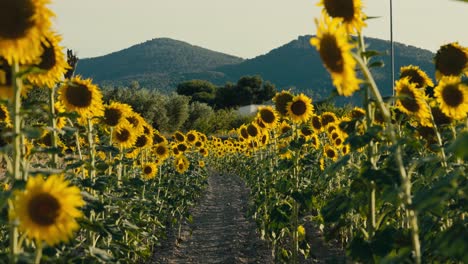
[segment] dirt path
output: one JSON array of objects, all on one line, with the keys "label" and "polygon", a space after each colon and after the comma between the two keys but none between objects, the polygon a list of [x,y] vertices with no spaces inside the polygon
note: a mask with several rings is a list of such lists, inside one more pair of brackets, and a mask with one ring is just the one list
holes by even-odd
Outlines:
[{"label": "dirt path", "polygon": [[177,245],[173,244],[164,246],[156,252],[153,263],[272,263],[270,252],[265,242],[261,241],[257,233],[254,221],[246,216],[248,205],[248,189],[239,177],[214,174],[208,179],[208,185],[205,196],[199,205],[192,212],[194,222],[183,226],[182,241]]}]

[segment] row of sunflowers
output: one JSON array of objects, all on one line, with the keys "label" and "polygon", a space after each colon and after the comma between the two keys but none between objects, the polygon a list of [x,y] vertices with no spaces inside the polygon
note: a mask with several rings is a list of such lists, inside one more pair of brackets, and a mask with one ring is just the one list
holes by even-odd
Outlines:
[{"label": "row of sunflowers", "polygon": [[[261,107],[253,121],[223,136],[208,136],[195,131],[177,132],[169,136],[158,132],[128,105],[117,102],[104,103],[100,90],[92,81],[73,74],[74,58],[63,54],[59,36],[51,28],[50,20],[53,15],[46,0],[0,1],[0,15],[9,21],[0,28],[0,106],[2,173],[0,177],[3,190],[0,197],[0,258],[15,262],[56,263],[62,261],[127,262],[150,258],[153,250],[170,228],[190,219],[189,210],[199,198],[206,183],[207,168],[241,175],[251,187],[254,204],[252,216],[257,222],[262,237],[269,241],[277,260],[296,263],[305,257],[314,257],[317,253],[311,248],[312,230],[319,230],[346,250],[348,257],[360,262],[466,262],[466,182],[468,89],[464,77],[468,72],[468,50],[455,42],[442,46],[435,56],[436,83],[415,65],[403,67],[395,84],[395,96],[387,101],[383,100],[369,70],[369,59],[375,52],[367,51],[361,32],[367,23],[360,0],[337,1],[323,0],[319,5],[323,7],[322,19],[316,21],[318,30],[310,43],[317,48],[339,94],[345,96],[361,93],[364,103],[363,108],[345,109],[320,109],[308,96],[284,91],[274,97],[275,106]],[[48,89],[50,97],[43,105],[28,105],[23,98],[39,87]],[[40,116],[40,122],[30,123],[32,116]]]}]

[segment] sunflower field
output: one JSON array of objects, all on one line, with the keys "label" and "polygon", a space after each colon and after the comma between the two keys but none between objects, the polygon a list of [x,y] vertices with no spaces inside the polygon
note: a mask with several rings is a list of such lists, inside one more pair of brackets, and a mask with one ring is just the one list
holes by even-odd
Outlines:
[{"label": "sunflower field", "polygon": [[[0,263],[123,263],[149,261],[155,248],[171,229],[180,232],[182,222],[191,221],[190,210],[202,196],[211,172],[233,173],[242,177],[251,190],[251,214],[263,239],[267,241],[277,262],[298,263],[309,257],[315,249],[310,247],[311,230],[317,230],[345,251],[350,261],[362,263],[468,263],[467,199],[468,121],[468,49],[455,42],[441,46],[434,58],[435,78],[431,78],[416,65],[403,66],[394,87],[394,96],[383,99],[369,69],[377,65],[371,60],[378,52],[367,49],[362,32],[369,20],[363,12],[361,0],[321,0],[322,17],[316,20],[317,32],[309,43],[317,49],[339,95],[348,96],[358,93],[362,99],[362,107],[328,109],[314,104],[311,97],[289,91],[278,92],[273,99],[274,105],[261,107],[252,121],[224,134],[206,135],[194,130],[177,132],[168,135],[156,130],[129,105],[116,101],[105,104],[100,88],[89,79],[73,75],[77,59],[72,53],[64,54],[60,36],[50,25],[54,15],[48,7],[49,0],[0,0],[0,116]],[[27,96],[36,89],[45,89],[49,95],[47,102],[30,104]]]}]

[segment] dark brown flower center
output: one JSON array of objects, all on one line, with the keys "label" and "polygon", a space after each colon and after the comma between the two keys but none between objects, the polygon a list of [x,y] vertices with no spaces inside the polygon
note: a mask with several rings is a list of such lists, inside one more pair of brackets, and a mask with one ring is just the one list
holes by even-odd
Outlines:
[{"label": "dark brown flower center", "polygon": [[435,57],[435,65],[437,70],[444,75],[452,75],[457,76],[461,74],[466,66],[467,66],[468,62],[467,54],[455,46],[449,44],[441,47],[438,51]]},{"label": "dark brown flower center", "polygon": [[196,139],[195,135],[190,133],[190,134],[187,135],[187,141],[190,142],[194,142]]},{"label": "dark brown flower center", "polygon": [[349,21],[353,19],[354,15],[354,0],[325,0],[324,3],[325,8],[327,12],[330,16],[335,18],[336,17],[344,18],[345,21]]},{"label": "dark brown flower center", "polygon": [[290,107],[292,113],[297,116],[301,116],[305,114],[307,109],[307,106],[305,102],[301,100],[299,100],[294,102],[293,102]]},{"label": "dark brown flower center", "polygon": [[451,123],[452,119],[444,114],[440,109],[439,107],[432,107],[431,109],[432,113],[435,123],[439,126],[449,124]]},{"label": "dark brown flower center", "polygon": [[241,127],[240,133],[241,131],[241,135],[244,139],[248,139],[249,135],[249,134],[246,128],[244,126],[242,129]]},{"label": "dark brown flower center", "polygon": [[129,140],[130,138],[130,131],[124,128],[122,129],[116,133],[116,137],[119,142],[125,142]]},{"label": "dark brown flower center", "polygon": [[106,108],[104,111],[104,123],[109,126],[117,126],[122,116],[122,112],[119,109],[115,108]]},{"label": "dark brown flower center", "polygon": [[167,152],[167,151],[166,147],[162,146],[158,146],[156,149],[156,151],[157,155],[162,156],[166,154]]},{"label": "dark brown flower center", "polygon": [[441,92],[442,96],[444,102],[451,107],[457,107],[461,104],[462,104],[464,100],[462,91],[459,89],[458,85],[451,84],[444,87],[443,86],[442,93]]},{"label": "dark brown flower center", "polygon": [[400,96],[401,98],[399,99],[402,105],[409,111],[414,113],[418,112],[418,111],[420,108],[419,104],[417,102],[413,91],[412,91],[406,86],[402,88],[402,89],[400,92]]},{"label": "dark brown flower center", "polygon": [[0,3],[0,18],[2,19],[2,23],[0,23],[0,38],[7,39],[18,39],[24,37],[28,32],[34,25],[34,21],[32,19],[36,11],[32,0],[2,0]]},{"label": "dark brown flower center", "polygon": [[186,145],[182,143],[181,143],[177,145],[177,149],[182,152],[186,151],[187,149],[187,145]]},{"label": "dark brown flower center", "polygon": [[67,101],[72,105],[79,108],[85,108],[90,106],[91,105],[92,97],[92,93],[87,86],[82,84],[77,83],[73,83],[66,87],[66,89],[65,96]]},{"label": "dark brown flower center", "polygon": [[255,137],[258,135],[258,130],[256,126],[251,124],[250,123],[247,127],[247,131],[250,136]]},{"label": "dark brown flower center", "polygon": [[138,127],[139,123],[139,122],[138,118],[137,118],[133,116],[129,116],[128,118],[127,116],[127,119],[132,126],[134,127]]},{"label": "dark brown flower center", "polygon": [[3,121],[5,121],[7,117],[7,111],[6,113],[3,107],[0,107],[0,122]]},{"label": "dark brown flower center", "polygon": [[410,69],[403,71],[400,75],[400,79],[402,79],[406,77],[408,77],[410,83],[415,83],[417,88],[423,88],[428,85],[426,83],[426,82],[424,78],[420,73],[420,72],[414,69]]},{"label": "dark brown flower center", "polygon": [[275,116],[273,112],[267,109],[264,109],[260,111],[260,115],[263,122],[269,124],[271,124],[275,122]]},{"label": "dark brown flower center", "polygon": [[309,126],[305,126],[301,128],[301,132],[304,136],[308,136],[312,135],[313,131],[312,130]]},{"label": "dark brown flower center", "polygon": [[146,135],[140,135],[137,139],[135,145],[136,147],[141,148],[145,146],[148,142],[148,137],[147,139]]},{"label": "dark brown flower center", "polygon": [[175,134],[175,139],[180,142],[186,141],[185,140],[185,139],[184,135],[179,132],[178,132],[176,133]]},{"label": "dark brown flower center", "polygon": [[323,114],[321,118],[321,120],[322,126],[326,126],[331,123],[335,122],[336,120],[334,116],[330,114]]},{"label": "dark brown flower center", "polygon": [[313,116],[312,119],[312,125],[314,129],[319,130],[320,130],[322,126],[321,121],[319,116]]},{"label": "dark brown flower center", "polygon": [[34,223],[43,226],[49,226],[54,224],[57,217],[58,217],[60,209],[60,204],[56,198],[51,195],[47,193],[41,193],[32,197],[27,207],[29,216]]},{"label": "dark brown flower center", "polygon": [[338,45],[336,37],[332,35],[328,34],[324,34],[320,42],[320,48],[319,50],[320,56],[326,67],[331,71],[337,73],[342,73],[344,69],[344,63],[342,55],[342,51]]},{"label": "dark brown flower center", "polygon": [[288,125],[283,125],[281,128],[281,133],[284,134],[291,130],[291,127]]},{"label": "dark brown flower center", "polygon": [[150,166],[145,166],[144,169],[144,173],[147,175],[151,174],[153,171],[152,167]]},{"label": "dark brown flower center", "polygon": [[327,157],[332,158],[336,157],[334,156],[336,155],[334,150],[332,149],[327,149],[326,152]]},{"label": "dark brown flower center", "polygon": [[154,137],[153,138],[156,143],[160,143],[164,142],[164,138],[160,135],[158,134],[154,134]]},{"label": "dark brown flower center", "polygon": [[56,64],[55,48],[49,40],[46,40],[49,45],[47,47],[44,43],[40,43],[43,49],[43,53],[42,53],[40,58],[40,62],[38,65],[39,68],[43,70],[49,70],[53,68]]}]

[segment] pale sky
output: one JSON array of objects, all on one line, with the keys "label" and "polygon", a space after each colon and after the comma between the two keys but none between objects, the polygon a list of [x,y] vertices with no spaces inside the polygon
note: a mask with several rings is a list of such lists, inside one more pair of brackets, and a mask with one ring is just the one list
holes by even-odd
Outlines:
[{"label": "pale sky", "polygon": [[[319,17],[321,9],[316,5],[320,0],[52,0],[50,7],[56,14],[55,28],[63,37],[63,45],[78,52],[80,58],[100,56],[155,38],[166,37],[184,41],[194,45],[245,58],[250,58],[267,53],[271,50],[289,42],[300,35],[315,34],[316,30],[314,19]],[[452,0],[393,0],[394,28],[394,40],[406,44],[428,49],[435,52],[439,46],[457,40],[461,45],[468,46],[468,4]],[[364,12],[369,16],[380,16],[380,18],[369,20],[367,28],[363,31],[365,36],[389,39],[389,6],[390,0],[363,0],[365,7]]]}]

